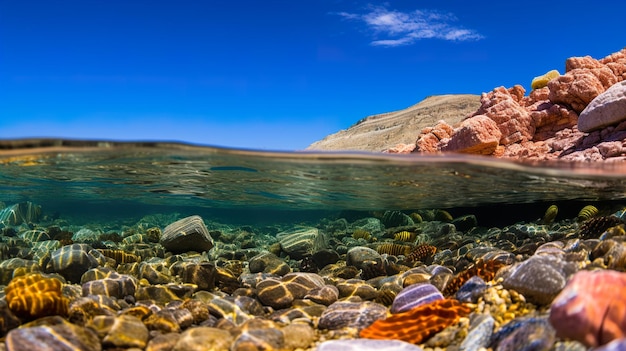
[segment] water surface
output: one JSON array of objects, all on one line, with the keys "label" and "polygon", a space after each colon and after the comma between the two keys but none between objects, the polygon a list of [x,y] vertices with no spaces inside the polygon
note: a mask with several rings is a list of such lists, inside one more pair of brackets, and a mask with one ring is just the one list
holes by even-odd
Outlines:
[{"label": "water surface", "polygon": [[138,216],[155,212],[203,213],[227,221],[251,222],[277,220],[303,220],[338,212],[357,211],[406,210],[429,208],[491,208],[493,212],[502,207],[527,205],[524,209],[536,207],[538,212],[545,210],[543,203],[621,202],[626,196],[626,164],[604,164],[538,163],[505,161],[493,158],[456,155],[418,156],[344,152],[274,152],[228,149],[178,143],[47,140],[0,141],[0,200],[7,204],[30,201],[40,204],[45,210],[99,217],[114,216]]}]

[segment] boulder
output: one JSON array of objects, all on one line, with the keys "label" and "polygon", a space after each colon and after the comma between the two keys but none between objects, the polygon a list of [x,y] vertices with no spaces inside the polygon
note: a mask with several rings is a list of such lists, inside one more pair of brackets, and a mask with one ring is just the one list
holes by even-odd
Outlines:
[{"label": "boulder", "polygon": [[481,106],[473,116],[484,115],[495,121],[501,132],[500,144],[507,145],[522,141],[532,140],[535,132],[535,127],[534,122],[529,113],[521,104],[523,100],[525,92],[524,88],[518,85],[508,89],[501,87],[495,88],[491,93],[483,93],[481,97]]},{"label": "boulder", "polygon": [[626,80],[619,83],[615,84],[592,100],[582,112],[579,117],[578,122],[578,130],[585,132],[589,132],[609,126],[618,124],[626,119]]},{"label": "boulder", "polygon": [[477,115],[462,122],[461,127],[457,129],[448,142],[442,149],[442,151],[450,151],[462,153],[478,154],[489,155],[494,153],[498,145],[502,134],[495,121],[487,116],[481,115]]},{"label": "boulder", "polygon": [[184,218],[168,225],[163,231],[160,242],[167,250],[173,253],[182,253],[190,251],[202,252],[210,250],[213,246],[213,240],[208,230],[200,216],[196,215]]}]

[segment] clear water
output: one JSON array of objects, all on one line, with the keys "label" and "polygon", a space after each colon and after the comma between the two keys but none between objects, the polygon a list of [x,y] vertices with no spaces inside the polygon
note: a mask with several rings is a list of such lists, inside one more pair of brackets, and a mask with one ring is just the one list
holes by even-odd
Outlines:
[{"label": "clear water", "polygon": [[0,200],[7,205],[27,201],[41,205],[44,212],[75,221],[136,219],[145,215],[159,213],[198,214],[209,220],[225,223],[256,224],[315,221],[319,218],[387,210],[446,209],[454,215],[476,213],[481,224],[500,221],[533,220],[541,216],[549,204],[559,203],[560,213],[570,211],[573,218],[583,204],[596,203],[613,207],[621,206],[626,197],[626,165],[619,163],[600,165],[577,165],[557,163],[531,163],[504,161],[491,158],[460,156],[429,156],[352,153],[268,152],[226,149],[173,143],[134,143],[46,140],[0,141]]}]

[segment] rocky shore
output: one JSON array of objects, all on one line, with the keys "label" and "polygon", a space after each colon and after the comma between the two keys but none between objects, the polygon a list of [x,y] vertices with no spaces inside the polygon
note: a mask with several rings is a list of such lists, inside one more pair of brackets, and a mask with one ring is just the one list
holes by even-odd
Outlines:
[{"label": "rocky shore", "polygon": [[457,124],[444,120],[432,124],[414,135],[414,142],[397,141],[397,145],[383,151],[390,153],[418,153],[427,154],[447,152],[487,155],[511,159],[556,160],[579,162],[620,162],[626,159],[626,48],[599,60],[591,57],[572,57],[566,60],[564,74],[552,71],[533,79],[532,89],[527,95],[525,90],[520,84],[509,88],[498,87],[480,97],[480,106]]},{"label": "rocky shore", "polygon": [[576,218],[558,218],[558,207],[550,206],[543,217],[502,227],[482,227],[473,214],[452,215],[445,210],[388,211],[358,218],[328,218],[308,225],[236,226],[204,221],[200,216],[149,215],[132,224],[102,223],[75,225],[61,218],[49,218],[38,205],[26,201],[0,209],[1,244],[0,282],[4,287],[0,307],[0,331],[3,350],[333,350],[587,350],[618,350],[626,345],[625,301],[623,291],[626,281],[626,252],[625,211],[585,206]]}]

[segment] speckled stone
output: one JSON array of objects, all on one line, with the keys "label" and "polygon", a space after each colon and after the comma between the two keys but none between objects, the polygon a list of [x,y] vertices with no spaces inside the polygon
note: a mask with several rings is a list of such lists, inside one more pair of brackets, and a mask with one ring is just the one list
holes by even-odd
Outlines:
[{"label": "speckled stone", "polygon": [[95,256],[98,254],[102,256],[90,246],[86,244],[71,244],[63,247],[51,253],[51,259],[49,263],[49,267],[50,271],[58,273],[70,282],[77,283],[81,282],[81,277],[86,271],[99,265],[104,265],[106,259]]},{"label": "speckled stone", "polygon": [[26,327],[14,329],[7,334],[5,343],[7,351],[68,351],[72,350],[81,351],[98,351],[102,349],[100,341],[95,332],[88,328],[65,322],[54,325],[46,326]]},{"label": "speckled stone", "polygon": [[456,299],[462,302],[471,303],[476,303],[480,297],[484,292],[487,288],[487,284],[481,277],[477,276],[473,276],[461,286],[455,295]]},{"label": "speckled stone", "polygon": [[434,285],[427,283],[419,283],[407,287],[398,293],[393,302],[391,308],[391,313],[398,313],[407,311],[424,304],[443,299],[443,295],[441,293]]},{"label": "speckled stone", "polygon": [[384,340],[362,339],[353,339],[349,340],[331,340],[323,342],[317,347],[316,351],[423,351],[423,349],[418,346],[403,341],[395,340]]},{"label": "speckled stone", "polygon": [[489,346],[493,332],[495,321],[489,314],[472,314],[470,321],[470,330],[460,346],[460,351],[477,351],[482,348],[486,348]]},{"label": "speckled stone", "polygon": [[233,340],[233,336],[226,330],[209,327],[197,327],[195,328],[191,328],[183,332],[172,350],[173,351],[188,351],[229,350]]},{"label": "speckled stone", "polygon": [[160,242],[166,250],[175,253],[181,253],[191,251],[201,252],[210,250],[213,246],[213,240],[208,230],[200,216],[194,215],[179,220],[170,224],[164,229],[160,239]]},{"label": "speckled stone", "polygon": [[386,317],[388,309],[384,306],[370,301],[358,302],[339,301],[332,304],[322,313],[318,325],[320,329],[328,329],[332,330],[350,327],[361,329],[367,327],[375,321]]},{"label": "speckled stone", "polygon": [[291,272],[291,269],[287,263],[283,260],[277,256],[272,253],[268,252],[263,252],[251,258],[249,262],[249,267],[250,273],[269,273],[281,276]]},{"label": "speckled stone", "polygon": [[577,271],[577,264],[565,261],[556,256],[542,255],[535,255],[524,261],[502,269],[497,276],[503,277],[502,286],[507,289],[515,290],[523,295],[531,302],[537,303],[542,305],[549,304],[565,286],[568,277]]},{"label": "speckled stone", "polygon": [[504,325],[493,335],[492,346],[496,351],[507,351],[530,350],[545,351],[550,350],[554,343],[556,338],[556,332],[545,317],[536,317],[534,318],[523,318],[514,320]]}]

